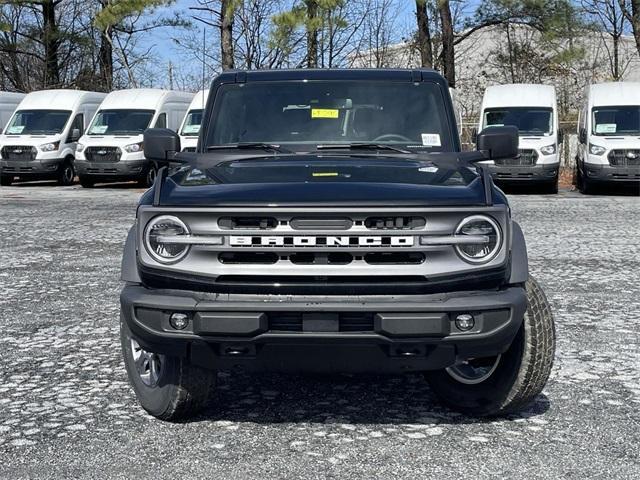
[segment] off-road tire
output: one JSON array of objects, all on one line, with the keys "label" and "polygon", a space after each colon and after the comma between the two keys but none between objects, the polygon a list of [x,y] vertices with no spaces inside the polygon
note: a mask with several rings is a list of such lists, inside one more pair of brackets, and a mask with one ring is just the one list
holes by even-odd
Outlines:
[{"label": "off-road tire", "polygon": [[148,386],[141,380],[134,363],[131,342],[131,332],[121,314],[120,327],[121,345],[127,374],[139,402],[148,413],[161,420],[170,421],[186,420],[192,417],[202,410],[207,404],[210,392],[215,384],[216,375],[214,371],[200,368],[189,364],[186,359],[178,357],[164,356],[163,366],[157,386],[152,387]]},{"label": "off-road tire", "polygon": [[11,186],[13,182],[13,177],[11,176],[3,175],[1,176],[0,177],[0,186]]},{"label": "off-road tire", "polygon": [[79,181],[82,187],[85,188],[93,188],[95,184],[94,180],[90,178],[88,178],[84,176],[79,176]]},{"label": "off-road tire", "polygon": [[526,284],[528,307],[519,331],[508,350],[502,354],[497,367],[489,377],[477,384],[467,384],[457,381],[445,370],[441,370],[425,373],[433,391],[442,402],[453,409],[474,416],[499,416],[519,411],[527,406],[540,394],[548,379],[553,363],[555,351],[555,331],[554,320],[548,300],[536,280],[530,277]]}]

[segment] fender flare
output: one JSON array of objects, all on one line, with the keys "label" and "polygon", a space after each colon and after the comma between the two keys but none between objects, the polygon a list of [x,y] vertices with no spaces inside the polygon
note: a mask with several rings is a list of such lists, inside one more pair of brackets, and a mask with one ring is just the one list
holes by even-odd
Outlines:
[{"label": "fender flare", "polygon": [[528,279],[529,275],[528,264],[528,257],[524,235],[521,228],[518,223],[514,222],[512,224],[512,238],[511,259],[509,279],[509,284],[518,284],[525,283]]},{"label": "fender flare", "polygon": [[138,271],[137,264],[136,237],[136,230],[135,225],[129,229],[125,243],[121,266],[121,280],[126,282],[135,283],[142,283]]}]

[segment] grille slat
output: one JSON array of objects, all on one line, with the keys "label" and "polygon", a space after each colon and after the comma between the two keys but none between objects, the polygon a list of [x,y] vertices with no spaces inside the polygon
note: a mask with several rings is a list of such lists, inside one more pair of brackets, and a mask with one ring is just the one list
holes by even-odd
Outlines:
[{"label": "grille slat", "polygon": [[1,151],[2,155],[2,159],[12,161],[31,161],[35,160],[37,152],[34,146],[4,146]]},{"label": "grille slat", "polygon": [[609,152],[608,158],[610,165],[615,166],[640,166],[640,149],[615,149]]},{"label": "grille slat", "polygon": [[121,150],[117,147],[96,147],[92,146],[85,148],[85,157],[88,161],[93,162],[105,162],[112,163],[119,162],[121,157]]},{"label": "grille slat", "polygon": [[519,157],[515,158],[496,160],[495,165],[512,166],[531,166],[536,164],[538,157],[538,155],[536,151],[532,149],[519,149]]}]

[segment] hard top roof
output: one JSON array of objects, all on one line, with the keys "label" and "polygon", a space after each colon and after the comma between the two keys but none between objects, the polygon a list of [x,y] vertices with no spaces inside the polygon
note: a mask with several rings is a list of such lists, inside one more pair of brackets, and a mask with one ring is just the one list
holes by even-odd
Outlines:
[{"label": "hard top roof", "polygon": [[276,81],[301,80],[365,80],[410,81],[418,81],[429,80],[447,84],[444,79],[437,71],[426,69],[375,69],[291,69],[269,70],[233,70],[221,73],[216,80],[224,83],[235,82]]}]

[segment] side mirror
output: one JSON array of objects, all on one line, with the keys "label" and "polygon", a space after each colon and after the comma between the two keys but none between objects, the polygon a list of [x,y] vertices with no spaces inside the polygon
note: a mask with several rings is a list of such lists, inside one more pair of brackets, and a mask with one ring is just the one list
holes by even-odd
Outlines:
[{"label": "side mirror", "polygon": [[477,141],[478,133],[477,128],[473,128],[471,132],[471,139],[472,143],[476,143],[477,145]]},{"label": "side mirror", "polygon": [[564,134],[563,130],[558,130],[558,134],[557,139],[558,145],[563,144],[564,142]]},{"label": "side mirror", "polygon": [[578,137],[579,143],[584,144],[585,144],[587,140],[586,129],[584,128],[580,128],[579,131]]},{"label": "side mirror", "polygon": [[180,139],[179,135],[172,130],[164,128],[152,128],[144,131],[143,137],[144,153],[145,159],[161,163],[169,163],[173,158],[181,150]]},{"label": "side mirror", "polygon": [[80,139],[81,136],[80,131],[79,129],[75,128],[73,129],[72,129],[69,140],[69,143],[76,142]]},{"label": "side mirror", "polygon": [[494,126],[483,129],[477,136],[477,150],[487,152],[488,158],[492,160],[515,158],[519,155],[518,146],[519,142],[518,133],[518,128],[514,126]]}]

